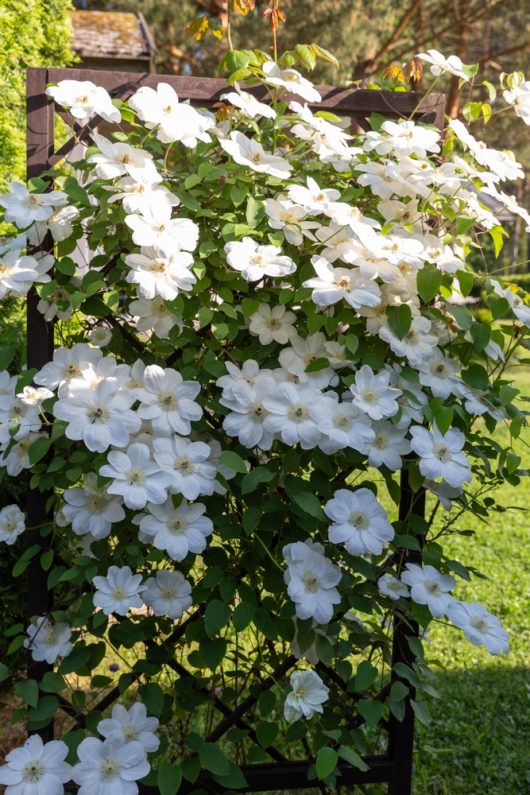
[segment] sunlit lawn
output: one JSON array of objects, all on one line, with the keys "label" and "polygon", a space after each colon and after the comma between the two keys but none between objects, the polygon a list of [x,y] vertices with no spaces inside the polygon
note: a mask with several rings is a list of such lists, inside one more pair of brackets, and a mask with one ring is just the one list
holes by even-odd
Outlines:
[{"label": "sunlit lawn", "polygon": [[[472,538],[454,536],[445,543],[455,558],[471,564],[488,576],[487,580],[474,579],[470,584],[460,580],[456,597],[481,602],[498,615],[511,636],[509,655],[494,659],[485,650],[472,647],[458,631],[438,624],[431,632],[429,646],[431,659],[438,662],[437,685],[441,695],[440,700],[431,704],[432,725],[418,728],[414,795],[523,795],[530,792],[530,559],[528,540],[530,497],[530,479],[524,479],[517,488],[505,486],[498,492],[498,501],[515,508],[502,514],[494,514],[488,524],[469,518],[459,529],[473,529],[477,534]],[[528,429],[516,451],[523,458],[522,466],[530,469],[530,450],[524,443],[530,436]],[[530,396],[530,373],[524,371],[518,375],[518,385],[522,393]]]}]

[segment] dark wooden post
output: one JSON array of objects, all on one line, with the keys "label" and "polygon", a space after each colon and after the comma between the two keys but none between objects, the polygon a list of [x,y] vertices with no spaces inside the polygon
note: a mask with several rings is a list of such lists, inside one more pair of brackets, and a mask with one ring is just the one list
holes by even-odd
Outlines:
[{"label": "dark wooden post", "polygon": [[[405,715],[401,722],[391,713],[389,723],[389,733],[388,754],[393,763],[393,772],[389,787],[389,795],[411,795],[412,784],[414,738],[414,714],[410,700],[415,697],[415,692],[408,682],[404,682],[409,688],[409,694],[405,700]],[[418,636],[418,625],[412,621],[407,623],[397,617],[394,623],[392,654],[392,667],[399,662],[410,666],[415,658],[408,642],[409,638]],[[410,489],[408,470],[404,469],[401,472],[401,495],[399,507],[399,520],[408,524],[412,515],[424,517],[425,511],[425,491],[422,487],[416,494]],[[407,561],[421,562],[421,552],[411,552],[406,557]],[[393,679],[400,679],[393,672]]]},{"label": "dark wooden post", "polygon": [[[47,71],[30,69],[27,75],[27,176],[28,180],[49,168],[54,146],[54,124],[53,107],[45,95]],[[36,290],[32,287],[27,298],[27,367],[40,369],[52,359],[54,338],[53,324],[47,323],[37,308],[39,299]],[[51,535],[42,536],[40,527],[52,518],[46,504],[52,493],[30,488],[28,477],[27,500],[27,521],[29,529],[26,535],[28,546],[39,545],[44,553],[49,547]],[[47,574],[40,565],[40,554],[31,560],[27,573],[27,605],[28,619],[36,615],[43,616],[49,612],[51,605],[51,597],[47,587]],[[28,677],[40,681],[45,672],[52,667],[44,662],[35,662],[28,650]],[[32,253],[45,252],[52,249],[53,242],[48,235],[40,246],[33,248]],[[53,724],[38,731],[45,741],[53,739]]]}]

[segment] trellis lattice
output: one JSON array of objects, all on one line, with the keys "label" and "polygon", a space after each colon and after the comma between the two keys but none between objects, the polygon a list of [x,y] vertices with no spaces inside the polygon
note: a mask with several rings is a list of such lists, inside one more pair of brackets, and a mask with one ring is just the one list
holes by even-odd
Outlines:
[{"label": "trellis lattice", "polygon": [[[74,124],[74,137],[55,151],[54,116],[58,112],[71,124],[71,117],[53,105],[45,95],[46,85],[66,79],[90,80],[107,89],[113,97],[125,99],[141,86],[155,87],[161,81],[169,83],[181,98],[201,107],[212,107],[226,88],[225,82],[217,79],[172,76],[134,75],[126,73],[72,69],[29,69],[27,83],[27,177],[33,179],[76,152],[76,147],[89,140],[98,119],[83,127]],[[169,654],[203,613],[203,607],[199,606],[159,645],[153,640],[146,641],[146,655],[163,654],[166,665],[214,708],[221,718],[204,739],[214,743],[235,727],[243,730],[251,741],[258,744],[258,738],[249,718],[261,695],[283,679],[297,660],[290,654],[268,673],[256,670],[256,688],[236,706],[204,688],[187,668]],[[388,118],[409,117],[443,127],[444,97],[435,93],[424,99],[420,94],[319,87],[323,102],[314,108],[349,117],[364,129],[371,113],[376,112]],[[354,787],[358,784],[388,783],[390,795],[406,795],[411,792],[414,716],[410,701],[414,694],[410,689],[402,722],[392,715],[382,727],[388,735],[386,754],[365,758],[368,769],[364,772],[344,762],[339,762],[338,786]],[[270,757],[270,762],[240,765],[248,786],[242,792],[281,791],[319,786],[308,780],[308,772],[314,760],[290,760],[272,744],[260,748]],[[27,305],[27,367],[40,369],[53,357],[54,330],[37,309],[38,295],[31,289]],[[50,535],[42,536],[39,527],[51,521],[49,494],[30,489],[28,493],[28,526],[28,546],[38,544],[44,552],[50,544]],[[46,575],[35,556],[28,570],[28,615],[41,615],[51,609],[52,597],[47,588]],[[408,642],[417,632],[417,627],[397,620],[393,628],[392,663],[411,663],[414,658]],[[410,490],[405,469],[402,474],[399,519],[406,524],[412,515],[424,516],[425,493]],[[346,709],[355,702],[356,694],[349,692],[342,677],[329,666],[319,662],[315,668],[325,682],[342,693]],[[183,781],[179,793],[225,791],[210,774],[201,773],[195,782]],[[70,728],[83,729],[86,723],[86,713],[59,695],[60,708],[72,723]],[[100,712],[112,705],[121,693],[119,687],[111,687],[91,709]],[[29,676],[39,682],[50,666],[29,660]],[[141,343],[125,329],[121,329],[131,345],[141,348]],[[53,737],[53,726],[48,725],[39,731],[45,740]],[[155,787],[140,785],[142,795],[159,792]],[[43,240],[41,250],[51,250],[52,240]],[[363,719],[352,715],[352,729]],[[260,99],[264,96],[263,89],[252,89]],[[143,675],[139,673],[131,675],[131,684]],[[394,673],[388,687],[398,678]],[[420,553],[414,552],[408,558],[419,557]]]}]

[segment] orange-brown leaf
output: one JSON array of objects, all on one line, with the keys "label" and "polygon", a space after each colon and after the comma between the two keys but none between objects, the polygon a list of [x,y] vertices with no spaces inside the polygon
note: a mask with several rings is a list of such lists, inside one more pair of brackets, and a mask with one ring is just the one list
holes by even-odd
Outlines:
[{"label": "orange-brown leaf", "polygon": [[231,0],[231,5],[234,12],[239,14],[245,16],[253,10],[255,6],[256,0]]},{"label": "orange-brown leaf", "polygon": [[194,19],[187,23],[186,28],[187,34],[197,41],[201,41],[207,32],[209,28],[209,21],[207,17],[203,16]]}]

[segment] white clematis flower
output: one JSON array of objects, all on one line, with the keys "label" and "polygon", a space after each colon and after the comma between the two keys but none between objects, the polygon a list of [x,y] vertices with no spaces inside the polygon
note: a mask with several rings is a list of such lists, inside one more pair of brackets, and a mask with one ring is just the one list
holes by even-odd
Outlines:
[{"label": "white clematis flower", "polygon": [[355,373],[355,383],[350,386],[350,390],[353,396],[353,402],[355,406],[375,421],[394,416],[400,410],[397,400],[402,394],[401,390],[390,386],[390,373],[385,370],[375,373],[369,365],[364,365]]},{"label": "white clematis flower", "polygon": [[320,427],[322,435],[318,445],[325,453],[332,454],[338,450],[346,448],[352,448],[364,454],[368,453],[369,447],[376,437],[369,418],[355,407],[351,402],[329,399],[326,393],[326,400],[327,414],[322,418]]},{"label": "white clematis flower", "polygon": [[133,522],[139,525],[141,540],[152,543],[156,548],[167,552],[168,556],[175,561],[182,561],[189,553],[200,554],[205,550],[208,536],[213,532],[213,523],[205,514],[206,508],[203,504],[197,503],[189,504],[184,500],[178,508],[174,507],[172,500],[168,499],[164,504],[160,505],[147,504],[147,513],[134,517]]},{"label": "white clematis flower", "polygon": [[38,384],[53,390],[71,380],[82,378],[83,370],[97,363],[102,357],[102,352],[84,343],[77,343],[71,348],[58,347],[54,352],[52,361],[47,363],[35,376],[34,381]]},{"label": "white clematis flower", "polygon": [[39,617],[27,627],[26,633],[28,637],[24,641],[24,647],[30,650],[32,657],[35,661],[44,661],[51,665],[56,661],[58,657],[65,657],[69,655],[73,647],[70,641],[71,635],[71,629],[66,623],[52,623],[48,617]]},{"label": "white clematis flower", "polygon": [[4,506],[0,511],[0,542],[4,542],[8,545],[12,545],[16,540],[25,530],[25,517],[20,508],[16,504]]},{"label": "white clematis flower", "polygon": [[53,256],[47,255],[38,259],[32,256],[20,255],[18,251],[12,250],[0,255],[0,300],[7,295],[22,296],[27,294],[33,284],[37,283],[50,282],[50,277],[47,272],[54,264]]},{"label": "white clematis flower", "polygon": [[514,82],[509,90],[503,91],[503,97],[506,102],[514,108],[516,115],[520,117],[526,125],[530,125],[530,80],[524,80],[520,82]]},{"label": "white clematis flower", "polygon": [[405,438],[405,430],[400,429],[387,420],[377,421],[372,427],[375,433],[375,437],[369,448],[368,455],[369,465],[378,468],[384,465],[394,472],[402,467],[402,456],[410,452],[410,444],[409,440]]},{"label": "white clematis flower", "polygon": [[130,269],[126,276],[127,282],[138,285],[138,291],[141,296],[148,299],[152,299],[159,295],[166,300],[174,300],[181,291],[190,291],[196,282],[196,277],[191,270],[194,260],[192,255],[186,251],[174,251],[167,253],[153,247],[144,247],[140,254],[133,253],[126,256],[125,263]]},{"label": "white clematis flower", "polygon": [[88,162],[95,165],[95,173],[101,179],[115,179],[121,176],[128,175],[137,181],[152,183],[160,182],[160,177],[153,161],[153,157],[149,152],[122,142],[113,143],[98,133],[93,133],[93,139],[99,151],[88,158]]},{"label": "white clematis flower", "polygon": [[458,77],[462,80],[468,81],[472,75],[465,71],[464,64],[458,56],[452,55],[446,57],[441,53],[435,49],[430,49],[423,53],[416,54],[416,57],[431,65],[430,70],[434,76],[438,76],[445,72]]},{"label": "white clematis flower", "polygon": [[322,713],[323,709],[322,705],[328,698],[329,691],[319,676],[313,671],[305,671],[301,672],[294,672],[290,678],[291,692],[288,694],[284,703],[284,717],[289,722],[293,722],[303,717],[307,719],[311,718],[315,713]]},{"label": "white clematis flower", "polygon": [[262,302],[255,313],[250,316],[249,321],[249,330],[251,334],[257,335],[261,344],[266,345],[274,341],[282,345],[286,345],[294,331],[294,324],[296,320],[296,315],[288,310],[282,305],[271,306]]},{"label": "white clematis flower", "polygon": [[129,106],[133,109],[148,129],[156,129],[157,138],[163,143],[169,143],[178,141],[188,148],[195,148],[200,140],[207,143],[212,139],[208,133],[215,125],[215,120],[211,113],[197,110],[185,102],[180,102],[176,93],[169,84],[160,82],[155,89],[143,85],[128,101]]},{"label": "white clematis flower", "polygon": [[471,603],[454,601],[447,607],[447,618],[457,627],[463,630],[465,637],[475,646],[484,645],[490,654],[495,655],[509,652],[509,635],[503,628],[498,618],[489,612],[480,604],[475,602]]},{"label": "white clematis flower", "polygon": [[105,538],[109,535],[112,524],[122,521],[126,517],[120,499],[108,495],[106,486],[98,486],[96,473],[87,473],[84,477],[84,483],[82,488],[80,487],[66,490],[63,495],[64,501],[62,508],[62,513],[67,524],[71,524],[73,531],[78,535],[89,534],[93,539],[98,540]]},{"label": "white clematis flower", "polygon": [[419,464],[420,472],[427,478],[434,480],[442,478],[452,487],[461,487],[463,483],[471,481],[470,463],[462,450],[465,443],[465,435],[455,428],[451,428],[443,435],[434,423],[432,432],[423,427],[415,426],[410,429],[412,450],[419,456]]},{"label": "white clematis flower", "polygon": [[328,531],[328,536],[331,543],[338,544],[343,544],[349,553],[358,556],[368,554],[380,555],[382,551],[394,537],[394,529],[388,521],[386,512],[369,489],[361,488],[354,491],[347,489],[340,489],[335,492],[333,498],[326,503],[323,509],[325,513],[333,522]]},{"label": "white clematis flower", "polygon": [[319,443],[321,435],[321,423],[326,414],[326,402],[319,390],[309,383],[296,384],[290,383],[280,383],[273,392],[264,396],[263,405],[268,413],[263,422],[264,429],[280,436],[284,443],[291,446],[299,443],[303,449],[311,449]]},{"label": "white clematis flower", "polygon": [[318,624],[326,624],[331,621],[333,614],[333,605],[338,604],[341,598],[336,587],[342,576],[340,569],[325,557],[323,547],[319,544],[308,540],[304,542],[296,542],[284,546],[282,553],[288,567],[284,575],[289,596],[295,604],[297,617],[301,619],[313,618]]},{"label": "white clematis flower", "polygon": [[379,578],[377,583],[378,589],[380,593],[393,601],[397,601],[402,597],[407,597],[410,595],[409,588],[396,577],[388,573]]},{"label": "white clematis flower", "polygon": [[96,589],[93,599],[94,605],[101,608],[106,615],[115,614],[126,616],[130,608],[141,608],[143,603],[139,595],[146,588],[142,583],[142,574],[133,574],[129,566],[110,566],[106,576],[96,576],[91,580]]},{"label": "white clematis flower", "polygon": [[240,90],[220,95],[220,99],[229,102],[233,105],[241,110],[245,116],[252,119],[258,116],[271,119],[276,118],[276,111],[269,105],[261,102],[251,93]]},{"label": "white clematis flower", "polygon": [[150,449],[143,443],[133,443],[128,448],[126,453],[113,450],[108,454],[108,464],[103,465],[99,471],[100,475],[113,479],[112,483],[107,486],[107,491],[111,494],[121,495],[124,503],[128,508],[137,509],[144,508],[147,503],[161,504],[167,499],[167,493],[168,477],[159,465],[151,460]]},{"label": "white clematis flower", "polygon": [[141,297],[133,301],[129,305],[129,310],[135,317],[136,326],[139,332],[153,331],[156,336],[161,339],[165,339],[173,327],[177,326],[182,329],[182,319],[172,313],[170,309],[165,305],[165,300],[162,296],[158,296],[151,300]]},{"label": "white clematis flower", "polygon": [[4,217],[6,221],[13,222],[19,229],[24,229],[34,222],[40,222],[47,221],[53,214],[56,208],[66,204],[67,200],[66,193],[59,191],[52,191],[44,193],[30,192],[26,186],[19,182],[10,182],[8,194],[0,194],[0,206],[5,209]]},{"label": "white clematis flower", "polygon": [[258,447],[263,450],[269,450],[275,435],[265,428],[264,423],[269,414],[263,403],[264,398],[275,394],[277,384],[274,378],[261,375],[255,384],[251,385],[242,380],[225,392],[220,400],[221,404],[232,410],[223,420],[223,429],[231,436],[236,436],[242,445],[248,448]]},{"label": "white clematis flower", "polygon": [[227,139],[219,139],[220,145],[233,159],[237,164],[246,166],[259,173],[264,173],[284,180],[290,176],[291,166],[288,160],[276,155],[266,152],[259,142],[249,138],[239,131],[233,131]]},{"label": "white clematis flower", "polygon": [[[208,461],[211,451],[209,445],[202,442],[192,442],[188,439],[176,436],[169,438],[155,438],[153,444],[155,460],[167,478],[169,493],[181,494],[188,500],[194,500],[200,495],[212,495],[214,491],[217,468]],[[163,501],[149,500],[157,503]]]},{"label": "white clematis flower", "polygon": [[194,401],[201,389],[199,382],[189,381],[184,381],[178,372],[170,368],[163,369],[157,365],[149,365],[145,370],[143,376],[144,386],[132,391],[132,396],[140,401],[140,406],[137,411],[139,417],[144,420],[150,420],[155,433],[166,436],[176,433],[187,436],[191,431],[191,422],[199,420],[203,413],[202,407]]},{"label": "white clematis flower", "polygon": [[319,223],[305,220],[307,213],[305,209],[299,205],[295,204],[281,194],[275,199],[269,198],[265,200],[264,205],[270,228],[282,231],[287,242],[299,247],[303,242],[304,236],[311,236],[311,231]]},{"label": "white clematis flower", "polygon": [[321,96],[310,81],[302,77],[299,72],[291,68],[285,69],[280,69],[276,63],[272,61],[267,61],[262,65],[262,69],[265,75],[265,82],[275,86],[284,88],[291,93],[300,96],[308,102],[317,103],[321,101]]},{"label": "white clematis flower", "polygon": [[131,408],[135,398],[129,393],[120,390],[117,379],[111,378],[100,382],[93,388],[85,380],[77,379],[70,382],[70,394],[59,399],[54,405],[53,410],[54,416],[68,423],[65,432],[66,437],[72,440],[82,440],[88,449],[95,452],[104,452],[109,446],[124,447],[128,444],[130,435],[137,432],[142,424],[140,418]]},{"label": "white clematis flower", "polygon": [[121,115],[118,109],[113,105],[109,93],[102,87],[96,86],[92,81],[63,80],[56,85],[47,87],[46,94],[62,107],[67,108],[75,119],[81,122],[86,122],[96,115],[101,116],[105,121],[117,123],[121,121]]},{"label": "white clematis flower", "polygon": [[323,257],[313,256],[311,261],[317,276],[303,282],[303,287],[312,288],[312,299],[315,304],[326,307],[334,304],[343,299],[355,309],[365,306],[376,307],[381,301],[381,290],[375,282],[363,277],[358,269],[335,268]]},{"label": "white clematis flower", "polygon": [[71,780],[72,770],[71,766],[64,761],[69,751],[68,747],[64,742],[53,740],[44,744],[40,735],[34,734],[27,739],[23,746],[12,750],[7,754],[5,764],[0,767],[0,784],[7,785],[4,795],[62,795],[64,791],[64,784]]},{"label": "white clematis flower", "polygon": [[433,617],[439,618],[446,614],[449,606],[454,600],[450,593],[456,584],[453,576],[442,574],[432,566],[407,563],[405,569],[401,575],[401,581],[411,588],[410,595],[413,601],[419,604],[427,605]]},{"label": "white clematis flower", "polygon": [[137,795],[138,789],[136,781],[145,777],[149,772],[150,768],[143,745],[137,741],[125,743],[115,740],[108,740],[102,741],[94,737],[86,737],[80,744],[77,750],[79,761],[73,768],[72,777],[79,786],[78,795]]},{"label": "white clematis flower", "polygon": [[154,578],[150,578],[146,581],[143,595],[144,603],[151,607],[156,616],[167,616],[174,620],[178,620],[192,604],[191,585],[179,571],[159,570]]},{"label": "white clematis flower", "polygon": [[307,176],[306,183],[307,187],[300,185],[290,185],[287,191],[289,199],[296,204],[302,206],[308,213],[317,214],[327,212],[331,204],[340,198],[340,191],[333,189],[322,189],[313,178]]},{"label": "white clematis flower", "polygon": [[296,265],[290,257],[282,255],[279,247],[271,245],[260,245],[249,237],[243,237],[242,241],[233,241],[226,244],[224,249],[227,256],[227,261],[230,266],[241,273],[244,279],[250,282],[259,281],[266,276],[275,277],[283,277],[296,271]]},{"label": "white clematis flower", "polygon": [[143,703],[136,702],[127,710],[122,704],[115,704],[112,709],[111,718],[101,719],[97,725],[97,730],[106,740],[119,742],[123,744],[135,741],[140,742],[147,754],[155,752],[161,743],[155,733],[159,724],[158,718],[147,715],[147,709]]},{"label": "white clematis flower", "polygon": [[132,238],[134,243],[141,247],[153,247],[167,254],[176,251],[194,251],[197,244],[199,232],[198,226],[188,218],[171,218],[171,206],[164,196],[152,195],[150,200],[143,209],[141,214],[130,214],[125,217],[125,222],[133,231]]}]

